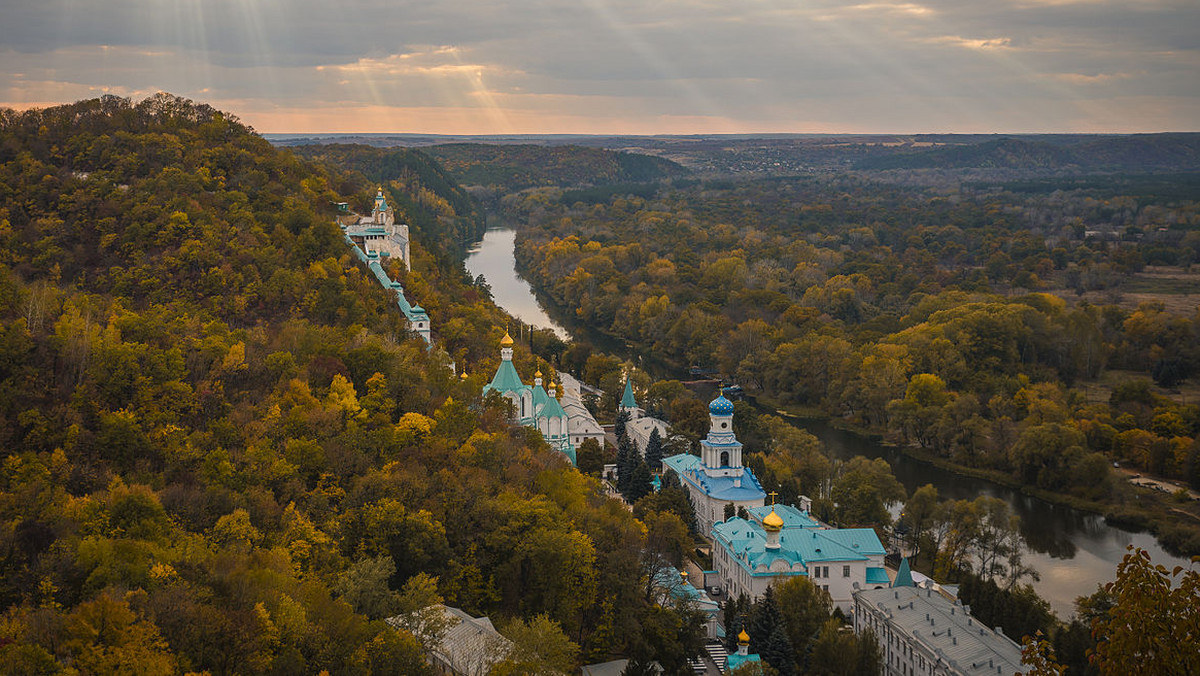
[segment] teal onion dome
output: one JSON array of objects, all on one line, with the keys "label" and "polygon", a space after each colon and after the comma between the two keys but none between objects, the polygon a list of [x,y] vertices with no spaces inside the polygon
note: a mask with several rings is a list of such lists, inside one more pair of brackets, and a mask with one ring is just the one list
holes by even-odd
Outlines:
[{"label": "teal onion dome", "polygon": [[734,412],[734,404],[722,395],[719,395],[718,398],[712,401],[709,406],[710,415],[732,415]]}]

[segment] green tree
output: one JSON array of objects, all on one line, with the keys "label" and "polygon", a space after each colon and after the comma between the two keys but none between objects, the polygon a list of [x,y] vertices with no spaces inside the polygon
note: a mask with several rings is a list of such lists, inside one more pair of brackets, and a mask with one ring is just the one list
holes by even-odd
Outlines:
[{"label": "green tree", "polygon": [[502,633],[513,642],[513,649],[506,659],[493,667],[490,673],[499,676],[525,674],[543,676],[555,676],[561,674],[572,674],[578,669],[579,646],[569,640],[559,624],[544,614],[540,614],[527,621],[516,618],[504,626]]},{"label": "green tree", "polygon": [[652,430],[644,453],[645,461],[651,472],[658,472],[662,471],[663,444],[661,436],[657,427]]},{"label": "green tree", "polygon": [[389,588],[388,583],[395,572],[395,566],[389,555],[363,559],[352,564],[340,577],[332,589],[337,593],[358,612],[372,619],[380,619],[390,617],[400,612],[402,601],[399,594]]},{"label": "green tree", "polygon": [[887,505],[905,499],[904,488],[894,476],[888,463],[880,457],[873,460],[857,455],[842,466],[833,484],[830,497],[838,505],[836,514],[839,522],[844,525],[872,526],[887,527],[892,521]]},{"label": "green tree", "polygon": [[882,667],[882,653],[874,632],[868,629],[858,634],[835,618],[831,618],[822,627],[813,645],[809,662],[809,673],[819,676],[856,676],[860,674],[879,674]]},{"label": "green tree", "polygon": [[806,666],[808,648],[831,613],[832,603],[828,593],[820,589],[806,577],[793,577],[779,587],[776,595],[781,617],[790,643],[794,650],[793,661],[802,667]]},{"label": "green tree", "polygon": [[747,630],[750,637],[749,652],[761,654],[761,653],[777,627],[782,624],[782,618],[775,597],[774,587],[772,585],[753,603]]},{"label": "green tree", "polygon": [[1200,572],[1195,567],[1200,557],[1193,557],[1193,568],[1176,567],[1173,571],[1152,563],[1148,552],[1131,548],[1117,568],[1117,579],[1104,587],[1113,598],[1113,606],[1093,621],[1092,632],[1097,641],[1095,660],[1103,674],[1127,673],[1188,674],[1200,672],[1200,615],[1197,611],[1196,599],[1200,593]]},{"label": "green tree", "polygon": [[581,473],[597,476],[602,472],[605,461],[603,450],[600,443],[595,438],[588,438],[583,441],[577,450],[577,467]]}]

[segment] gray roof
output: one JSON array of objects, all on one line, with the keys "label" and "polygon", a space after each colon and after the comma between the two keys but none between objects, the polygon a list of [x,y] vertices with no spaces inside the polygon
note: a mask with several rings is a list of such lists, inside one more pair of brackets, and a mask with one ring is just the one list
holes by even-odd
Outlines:
[{"label": "gray roof", "polygon": [[913,637],[933,654],[939,656],[953,672],[970,676],[980,676],[1001,674],[1005,676],[1023,672],[1020,646],[998,631],[989,628],[969,614],[969,608],[949,600],[937,592],[917,587],[897,587],[856,591],[855,596],[863,605],[879,610],[888,618],[893,630]]},{"label": "gray roof", "polygon": [[[629,661],[628,659],[619,659],[614,661],[582,666],[582,676],[620,676],[624,671]],[[651,666],[656,672],[661,673],[663,668],[656,662],[652,662]]]},{"label": "gray roof", "polygon": [[[431,607],[440,609],[448,626],[437,637],[437,644],[432,651],[435,660],[450,668],[456,674],[467,676],[485,676],[493,665],[507,658],[512,648],[512,642],[496,631],[488,617],[475,618],[461,609],[440,605]],[[405,626],[401,616],[387,620],[394,626]]]}]

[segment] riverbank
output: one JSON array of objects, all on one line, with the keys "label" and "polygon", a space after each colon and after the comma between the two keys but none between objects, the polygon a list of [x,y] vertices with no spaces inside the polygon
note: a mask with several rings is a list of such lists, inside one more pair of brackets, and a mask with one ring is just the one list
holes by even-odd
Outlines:
[{"label": "riverbank", "polygon": [[[819,437],[829,458],[847,460],[854,456],[883,457],[909,493],[928,482],[936,486],[944,499],[971,499],[984,495],[1001,498],[1021,520],[1021,534],[1026,544],[1025,563],[1038,571],[1041,579],[1033,583],[1035,591],[1046,600],[1061,618],[1073,614],[1075,597],[1095,592],[1096,586],[1111,581],[1128,545],[1149,551],[1154,561],[1169,567],[1191,563],[1166,551],[1153,534],[1138,529],[1138,521],[1106,521],[1103,510],[1091,505],[1079,510],[1054,495],[1045,500],[1023,491],[1012,480],[972,468],[953,468],[926,462],[896,446],[882,443],[883,435],[832,418],[819,409],[791,406],[770,408],[766,398],[760,403],[761,412],[787,415],[790,423]],[[686,378],[687,366],[654,358],[651,347],[583,325],[569,308],[558,307],[542,293],[541,306],[577,341],[633,362],[656,379]],[[512,246],[496,245],[502,239],[490,231],[481,246],[495,246],[507,255],[490,258],[494,263],[487,267],[468,267],[473,277],[483,273],[488,280],[520,279],[527,294],[534,295],[533,288],[520,277]]]},{"label": "riverbank", "polygon": [[[891,448],[907,457],[956,475],[989,482],[1046,502],[1102,516],[1106,524],[1127,530],[1147,531],[1153,534],[1170,554],[1182,557],[1200,556],[1200,516],[1187,511],[1180,512],[1179,505],[1170,502],[1174,498],[1134,485],[1130,485],[1142,509],[1119,503],[1102,502],[1042,489],[1024,484],[1006,473],[998,470],[967,466],[937,455],[915,444],[898,444],[888,441],[882,432],[835,418],[814,407],[801,407],[784,404],[762,395],[753,397],[762,408],[767,408],[794,420],[820,420],[834,428],[859,436],[873,443]],[[1192,518],[1192,524],[1181,524],[1176,521],[1184,515]],[[1115,481],[1130,481],[1124,474],[1116,474]]]}]

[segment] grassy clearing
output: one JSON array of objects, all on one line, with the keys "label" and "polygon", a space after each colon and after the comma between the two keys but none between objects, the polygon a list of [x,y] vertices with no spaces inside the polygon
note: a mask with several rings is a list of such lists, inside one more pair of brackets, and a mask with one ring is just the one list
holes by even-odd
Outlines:
[{"label": "grassy clearing", "polygon": [[[1149,380],[1149,376],[1143,372],[1124,370],[1107,370],[1096,380],[1075,383],[1073,389],[1083,392],[1088,403],[1107,403],[1113,390],[1117,385],[1134,380]],[[1194,377],[1173,388],[1167,390],[1151,383],[1151,391],[1160,396],[1165,397],[1180,404],[1200,404],[1200,378]]]}]

